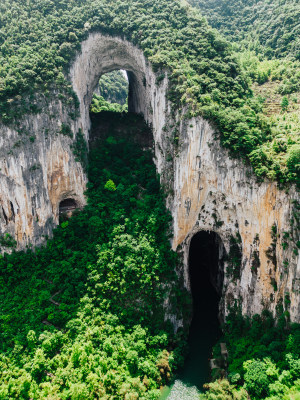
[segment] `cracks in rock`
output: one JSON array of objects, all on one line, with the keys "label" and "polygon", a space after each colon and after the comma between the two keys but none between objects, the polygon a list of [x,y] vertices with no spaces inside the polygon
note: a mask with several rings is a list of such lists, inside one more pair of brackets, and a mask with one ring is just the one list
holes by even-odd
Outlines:
[{"label": "cracks in rock", "polygon": [[13,204],[10,200],[11,215],[12,216],[11,219],[14,223],[15,221],[15,213]]},{"label": "cracks in rock", "polygon": [[1,207],[2,211],[2,214],[5,221],[5,225],[8,225],[11,221],[15,222],[15,212],[14,207],[12,202],[10,200],[9,204],[10,210],[8,210],[8,212],[9,216],[5,211],[3,206]]},{"label": "cracks in rock", "polygon": [[2,206],[2,211],[4,219],[5,219],[5,225],[8,225],[8,218],[3,207]]}]

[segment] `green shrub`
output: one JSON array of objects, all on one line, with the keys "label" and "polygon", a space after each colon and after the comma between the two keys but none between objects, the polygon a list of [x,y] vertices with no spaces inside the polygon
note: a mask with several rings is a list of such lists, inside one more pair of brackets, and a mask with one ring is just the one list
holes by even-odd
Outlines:
[{"label": "green shrub", "polygon": [[104,186],[105,189],[112,192],[116,190],[117,189],[115,184],[111,179],[107,181]]},{"label": "green shrub", "polygon": [[282,99],[281,104],[281,108],[283,112],[286,111],[287,111],[289,104],[288,98],[285,95]]}]

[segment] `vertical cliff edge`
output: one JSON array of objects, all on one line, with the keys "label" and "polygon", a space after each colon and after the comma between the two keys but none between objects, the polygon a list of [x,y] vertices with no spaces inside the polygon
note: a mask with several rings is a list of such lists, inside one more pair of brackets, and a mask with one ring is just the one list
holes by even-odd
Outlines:
[{"label": "vertical cliff edge", "polygon": [[235,299],[240,302],[244,313],[250,315],[257,313],[268,307],[275,316],[277,306],[282,305],[290,314],[291,320],[300,322],[300,264],[297,246],[299,235],[295,220],[300,195],[292,185],[288,190],[280,190],[277,184],[270,181],[258,182],[250,167],[240,160],[231,158],[230,153],[221,146],[214,128],[209,122],[201,118],[185,119],[184,114],[173,109],[168,97],[168,71],[155,72],[141,50],[129,42],[119,37],[105,36],[99,33],[92,33],[82,44],[81,49],[70,69],[68,78],[79,101],[77,116],[53,94],[53,100],[40,99],[40,112],[23,117],[18,126],[0,126],[0,232],[2,236],[2,250],[8,251],[8,232],[17,242],[18,248],[39,245],[58,223],[60,202],[66,199],[73,199],[79,208],[85,205],[84,193],[87,181],[83,159],[85,150],[82,140],[88,141],[90,127],[89,108],[93,92],[102,74],[121,68],[128,71],[129,81],[129,110],[143,115],[147,123],[152,126],[155,146],[155,161],[162,185],[167,195],[167,204],[173,216],[173,249],[182,252],[183,258],[182,273],[185,285],[189,288],[188,256],[190,242],[194,234],[200,231],[216,232],[225,249],[225,254],[221,254],[219,272],[224,278],[222,290],[221,314],[225,316]]}]

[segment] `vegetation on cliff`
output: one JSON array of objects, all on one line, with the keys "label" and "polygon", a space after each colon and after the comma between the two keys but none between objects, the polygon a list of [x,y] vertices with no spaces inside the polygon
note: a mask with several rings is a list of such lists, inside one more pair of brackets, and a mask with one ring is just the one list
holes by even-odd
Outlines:
[{"label": "vegetation on cliff", "polygon": [[[142,152],[138,145],[128,138],[131,134],[142,135],[145,128],[138,116],[114,114],[114,120],[122,123],[123,137],[118,130],[111,130],[98,147],[92,147],[89,157],[88,205],[70,218],[63,218],[52,239],[42,248],[0,255],[0,399],[35,399],[48,398],[73,399],[158,399],[160,387],[168,382],[183,360],[184,336],[182,331],[175,335],[166,315],[186,319],[189,308],[187,299],[175,272],[178,260],[169,243],[170,217],[166,210],[150,152]],[[60,89],[59,99],[68,107],[77,103],[66,77],[66,73],[83,40],[93,31],[125,37],[142,49],[160,78],[168,71],[170,80],[169,97],[175,111],[183,112],[186,117],[201,115],[211,120],[218,127],[222,144],[234,155],[249,160],[259,178],[277,179],[280,183],[297,182],[300,170],[299,113],[299,66],[297,12],[292,1],[224,1],[221,8],[216,1],[195,0],[208,16],[210,23],[232,39],[245,40],[232,48],[195,10],[178,0],[129,0],[123,1],[49,0],[3,0],[0,5],[0,112],[3,123],[16,123],[25,112],[41,112],[35,94],[39,92],[46,98],[52,96],[52,89]],[[266,311],[250,320],[232,312],[225,325],[225,337],[229,350],[229,380],[216,381],[207,385],[208,392],[200,398],[210,400],[254,399],[296,400],[300,390],[299,325],[289,323],[287,313],[281,316],[277,325]],[[123,111],[121,104],[108,104],[113,99],[95,95],[91,108],[96,113],[104,110]],[[8,235],[0,240],[0,246],[13,248],[16,242]],[[262,56],[291,56],[289,61],[265,60]],[[267,10],[271,10],[276,17],[267,25]],[[274,99],[279,108],[274,113],[271,109]],[[255,22],[256,31],[250,29],[250,21]],[[103,82],[111,87],[116,80]]]},{"label": "vegetation on cliff", "polygon": [[[298,22],[300,15],[299,3],[289,0],[262,1],[250,0],[217,1],[189,0],[189,3],[198,8],[207,18],[209,23],[214,27],[227,39],[232,43],[232,48],[244,73],[249,79],[248,81],[253,92],[262,104],[261,112],[263,121],[270,129],[270,138],[250,154],[251,161],[257,175],[265,175],[271,179],[276,179],[278,166],[284,169],[288,163],[299,188],[300,149],[299,144],[300,120],[300,59],[299,44],[300,30]],[[264,156],[264,162],[256,162]]]},{"label": "vegetation on cliff", "polygon": [[102,75],[99,81],[99,83],[93,95],[92,101],[90,109],[92,113],[98,113],[103,111],[126,112],[128,111],[128,82],[125,77],[123,72],[119,70],[116,70],[109,73]]},{"label": "vegetation on cliff", "polygon": [[[45,96],[49,96],[53,87],[61,87],[60,99],[67,105],[74,104],[74,97],[64,75],[89,32],[95,31],[124,37],[140,47],[156,71],[163,76],[165,69],[169,71],[170,86],[168,95],[173,105],[173,110],[182,111],[185,116],[202,115],[214,122],[219,131],[222,144],[231,150],[232,154],[252,163],[255,172],[260,179],[266,176],[282,183],[295,182],[299,173],[299,139],[290,136],[279,153],[275,151],[271,154],[267,152],[274,135],[268,121],[261,117],[262,103],[252,95],[249,83],[229,45],[217,32],[209,27],[206,21],[196,10],[179,0],[141,1],[137,0],[117,1],[86,0],[74,1],[58,0],[50,2],[45,0],[23,2],[19,0],[4,0],[0,6],[1,15],[0,48],[0,111],[3,123],[8,123],[25,112],[39,112],[39,105],[35,97],[35,92],[43,92]],[[31,100],[26,104],[26,97]]]},{"label": "vegetation on cliff", "polygon": [[[149,133],[140,117],[130,114],[103,113],[93,117],[93,130],[99,123],[102,128],[99,141],[92,141],[89,157],[89,170],[88,205],[70,218],[62,217],[60,225],[45,246],[37,249],[0,256],[0,398],[4,400],[13,398],[28,399],[54,398],[80,400],[99,398],[104,399],[159,399],[161,386],[168,383],[183,360],[186,336],[181,332],[174,336],[172,325],[165,317],[167,305],[169,314],[187,320],[190,308],[189,301],[175,272],[178,261],[177,255],[171,251],[168,236],[170,217],[166,210],[150,151],[143,152],[131,138],[140,139],[143,144]],[[246,390],[254,400],[266,398],[270,400],[287,399],[299,389],[299,326],[289,324],[285,313],[276,327],[268,312],[262,317],[257,316],[252,320],[244,319],[237,313],[231,313],[225,327],[225,337],[229,350],[229,381],[216,381],[207,385],[208,393],[201,395],[203,399],[247,399]]]},{"label": "vegetation on cliff", "polygon": [[[279,307],[277,324],[269,311],[264,311],[261,316],[255,315],[252,319],[248,317],[243,317],[237,309],[231,311],[224,327],[225,339],[229,352],[229,359],[228,378],[230,383],[225,380],[208,384],[209,394],[204,399],[210,400],[214,399],[247,400],[249,395],[252,400],[266,399],[271,400],[286,400],[297,399],[300,391],[300,324],[290,324],[287,312],[283,313],[283,309]],[[219,347],[215,346],[215,357],[221,356],[218,353]]]},{"label": "vegetation on cliff", "polygon": [[159,392],[158,388],[169,380],[176,365],[182,360],[180,335],[174,336],[171,324],[165,317],[166,300],[168,299],[169,312],[180,317],[182,312],[188,312],[185,297],[179,285],[176,273],[177,255],[171,251],[168,236],[170,217],[166,211],[151,152],[144,152],[129,138],[147,132],[142,119],[134,115],[113,115],[112,119],[125,135],[118,135],[119,130],[110,129],[99,147],[94,144],[89,156],[89,170],[88,205],[69,219],[62,220],[53,237],[46,245],[33,251],[17,252],[0,256],[0,321],[0,399],[41,399],[52,398],[84,400],[98,398],[104,399],[123,398],[157,399]]},{"label": "vegetation on cliff", "polygon": [[92,102],[90,107],[90,111],[93,113],[98,113],[103,111],[120,112],[127,112],[128,108],[127,104],[124,104],[123,106],[118,103],[113,103],[104,99],[101,95],[94,94],[92,100]]}]

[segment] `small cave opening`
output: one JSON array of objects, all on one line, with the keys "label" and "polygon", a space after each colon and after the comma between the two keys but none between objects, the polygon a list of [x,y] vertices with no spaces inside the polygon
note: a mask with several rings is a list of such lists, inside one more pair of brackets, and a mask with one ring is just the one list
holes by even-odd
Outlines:
[{"label": "small cave opening", "polygon": [[78,206],[75,200],[71,198],[67,198],[67,199],[62,200],[59,205],[59,214],[60,216],[64,215],[68,216],[68,217],[72,215],[73,211],[77,209],[78,207]]},{"label": "small cave opening", "polygon": [[201,390],[204,383],[208,382],[210,378],[209,360],[211,357],[213,347],[221,336],[221,332],[219,316],[219,303],[222,291],[224,270],[223,260],[225,251],[221,238],[215,232],[207,231],[200,231],[194,235],[190,242],[189,255],[189,272],[190,284],[193,306],[193,314],[190,328],[188,341],[189,347],[189,353],[186,360],[183,373],[183,380],[187,383],[197,386]]}]

